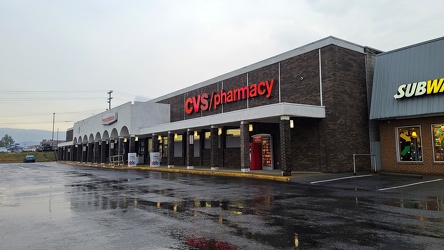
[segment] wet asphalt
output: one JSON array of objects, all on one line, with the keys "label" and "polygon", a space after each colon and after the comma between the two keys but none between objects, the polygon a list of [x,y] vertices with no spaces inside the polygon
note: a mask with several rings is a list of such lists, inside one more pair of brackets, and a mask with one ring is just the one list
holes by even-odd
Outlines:
[{"label": "wet asphalt", "polygon": [[333,180],[333,176],[316,176],[296,182],[282,182],[266,180],[148,171],[131,171],[73,166],[56,163],[19,163],[15,164],[0,164],[0,249],[260,249],[441,249],[444,244],[444,181],[438,176],[425,176],[421,178],[374,174],[353,178]]}]

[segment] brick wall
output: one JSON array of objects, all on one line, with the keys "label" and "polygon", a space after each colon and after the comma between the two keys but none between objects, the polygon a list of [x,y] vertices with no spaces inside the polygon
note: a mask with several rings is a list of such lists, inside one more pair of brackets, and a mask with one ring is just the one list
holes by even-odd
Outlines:
[{"label": "brick wall", "polygon": [[259,83],[265,81],[269,81],[274,80],[273,88],[271,95],[268,99],[263,96],[254,97],[249,99],[249,107],[256,107],[280,102],[279,101],[279,91],[278,87],[279,71],[279,66],[277,63],[272,65],[252,71],[248,75],[248,84],[250,85]]},{"label": "brick wall", "polygon": [[[334,45],[330,45],[321,49],[323,90],[323,104],[326,110],[326,119],[295,118],[295,128],[291,131],[292,141],[292,164],[294,170],[333,172],[344,172],[353,170],[353,153],[370,153],[367,95],[367,90],[365,54],[352,51]],[[317,49],[281,62],[281,101],[293,103],[313,105],[320,105],[319,82],[319,54]],[[186,98],[195,96],[205,93],[218,92],[222,87],[222,81],[167,99],[161,103],[171,103],[171,122],[219,113],[223,110],[221,105],[215,110],[199,112],[188,115],[184,115],[184,102]],[[275,79],[272,96],[268,99],[263,96],[249,99],[249,107],[255,107],[279,102],[279,64],[277,63],[248,73],[248,83],[253,85],[263,81]],[[272,133],[274,142],[275,168],[279,168],[279,130],[277,126],[259,131],[260,124],[255,124],[255,133]],[[233,167],[240,168],[240,149],[225,149],[223,163],[220,167]],[[226,91],[246,86],[247,74],[243,74],[232,78],[223,80],[223,87]],[[226,104],[223,107],[224,112],[229,112],[246,108],[246,99]],[[203,164],[209,166],[209,150],[203,150]],[[370,158],[360,163],[361,168],[370,170]]]},{"label": "brick wall", "polygon": [[[247,84],[247,77],[246,73],[241,75],[237,76],[223,81],[223,89],[226,91],[233,90],[241,87],[245,87]],[[221,113],[223,105],[223,108],[224,112],[228,112],[247,108],[247,99],[243,99],[245,100],[241,100],[221,105],[220,104],[217,108]]]},{"label": "brick wall", "polygon": [[[365,54],[344,49],[336,46],[331,45],[321,49],[323,89],[323,101],[326,111],[326,119],[315,119],[299,118],[295,119],[295,128],[292,133],[293,151],[293,165],[295,170],[307,170],[327,172],[345,172],[353,170],[353,153],[366,154],[370,153],[368,130],[368,113],[365,70]],[[307,70],[309,77],[303,79],[300,84],[312,86],[303,88],[299,91],[310,90],[305,97],[301,97],[297,100],[314,104],[319,102],[319,96],[313,95],[319,88],[319,75],[315,76],[314,71]],[[319,67],[314,64],[318,62],[318,51],[304,54],[306,60],[302,61],[295,60],[295,63],[302,63],[319,71]],[[361,168],[370,170],[370,157],[369,159],[360,164]],[[293,93],[289,90],[283,92],[283,99],[292,98],[285,95]],[[299,80],[295,76],[295,81]],[[307,83],[303,83],[307,79]]]},{"label": "brick wall", "polygon": [[[332,45],[322,48],[323,98],[323,103],[326,108],[326,119],[295,118],[295,127],[292,131],[293,169],[298,170],[332,172],[344,172],[353,170],[353,153],[370,153],[368,137],[368,113],[365,70],[365,54],[351,51]],[[319,56],[318,51],[312,51],[281,63],[281,77],[282,101],[315,105],[320,105],[319,84]],[[370,157],[359,162],[360,169],[370,169]]]},{"label": "brick wall", "polygon": [[[444,174],[444,162],[435,162],[434,158],[432,145],[433,141],[431,124],[444,124],[444,116],[433,117],[383,121],[379,122],[381,147],[381,167],[384,172],[410,173],[423,174]],[[397,134],[397,127],[404,127],[407,126],[421,126],[422,154],[423,162],[398,162],[397,157]]]},{"label": "brick wall", "polygon": [[320,105],[319,84],[319,68],[318,51],[316,50],[282,61],[281,64],[281,98],[282,102],[316,105]]}]

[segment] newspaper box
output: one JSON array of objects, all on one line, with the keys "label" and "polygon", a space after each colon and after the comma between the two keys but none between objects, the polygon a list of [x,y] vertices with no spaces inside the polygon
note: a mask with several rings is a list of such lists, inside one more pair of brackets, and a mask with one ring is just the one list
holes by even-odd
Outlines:
[{"label": "newspaper box", "polygon": [[160,165],[160,153],[158,152],[151,152],[150,155],[150,167],[159,167]]},{"label": "newspaper box", "polygon": [[137,166],[138,162],[138,160],[137,153],[128,153],[128,167],[132,167]]}]

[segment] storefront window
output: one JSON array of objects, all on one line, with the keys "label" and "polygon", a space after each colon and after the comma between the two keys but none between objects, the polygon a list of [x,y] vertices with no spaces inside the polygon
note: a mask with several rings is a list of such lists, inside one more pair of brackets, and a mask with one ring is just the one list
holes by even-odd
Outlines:
[{"label": "storefront window", "polygon": [[228,129],[226,132],[226,148],[240,148],[240,129]]},{"label": "storefront window", "polygon": [[206,149],[210,149],[211,147],[211,139],[210,141],[211,133],[209,132],[205,132],[204,147]]},{"label": "storefront window", "polygon": [[166,158],[167,156],[168,158],[168,141],[167,137],[162,137],[162,139],[160,141],[161,145],[160,146],[160,150],[161,156]]},{"label": "storefront window", "polygon": [[434,124],[433,126],[432,124],[433,144],[434,160],[437,161],[444,161],[444,124]]},{"label": "storefront window", "polygon": [[180,134],[175,134],[174,137],[174,157],[182,157],[182,148],[183,136]]},{"label": "storefront window", "polygon": [[398,140],[398,161],[422,161],[421,137],[421,131],[419,125],[414,127],[407,127],[397,128]]},{"label": "storefront window", "polygon": [[153,149],[152,144],[152,139],[150,139],[152,138],[148,139],[148,152],[152,152]]}]

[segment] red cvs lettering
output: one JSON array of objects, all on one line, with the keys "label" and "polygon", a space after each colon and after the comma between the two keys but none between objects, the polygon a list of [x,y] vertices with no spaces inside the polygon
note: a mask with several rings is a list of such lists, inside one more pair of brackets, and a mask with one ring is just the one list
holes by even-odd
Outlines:
[{"label": "red cvs lettering", "polygon": [[[193,98],[193,102],[194,112],[198,112],[199,110],[200,105],[201,97],[199,94],[198,96],[194,96]],[[196,99],[197,97],[197,101]]]}]

